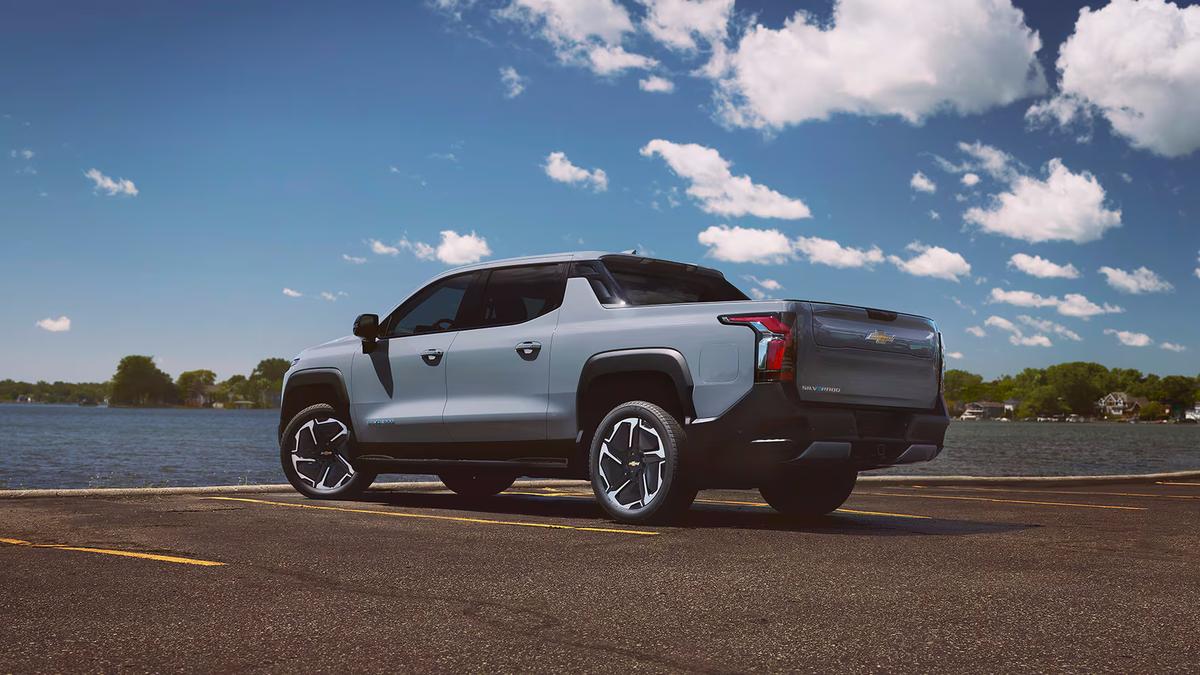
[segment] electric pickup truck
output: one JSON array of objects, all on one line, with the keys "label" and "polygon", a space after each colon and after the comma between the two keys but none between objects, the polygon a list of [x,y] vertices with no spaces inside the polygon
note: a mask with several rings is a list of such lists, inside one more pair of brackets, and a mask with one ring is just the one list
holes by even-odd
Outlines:
[{"label": "electric pickup truck", "polygon": [[520,477],[589,479],[601,507],[615,520],[634,523],[665,520],[688,508],[701,488],[757,488],[772,507],[786,514],[811,517],[835,510],[849,497],[860,471],[931,460],[941,451],[948,418],[942,395],[944,361],[941,337],[933,321],[918,315],[825,302],[750,299],[715,269],[629,254],[573,253],[487,262],[445,271],[384,315],[363,314],[354,321],[353,334],[300,352],[285,375],[279,432],[282,468],[291,485],[310,498],[351,498],[384,473],[435,474],[454,492],[476,499],[499,494]]}]

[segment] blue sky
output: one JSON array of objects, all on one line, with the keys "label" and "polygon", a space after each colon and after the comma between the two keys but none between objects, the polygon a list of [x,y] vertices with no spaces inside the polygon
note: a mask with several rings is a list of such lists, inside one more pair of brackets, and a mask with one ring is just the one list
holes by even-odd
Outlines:
[{"label": "blue sky", "polygon": [[1200,10],[1150,0],[1074,5],[981,0],[915,5],[893,17],[882,0],[802,3],[578,0],[441,0],[423,3],[95,3],[10,4],[0,28],[0,266],[7,276],[0,306],[0,379],[106,379],[124,353],[152,353],[167,372],[210,367],[223,377],[346,333],[358,312],[383,312],[450,262],[577,249],[629,250],[714,265],[745,289],[771,296],[822,299],[923,313],[938,320],[957,366],[990,376],[1077,358],[1162,373],[1196,373],[1200,334],[1196,297],[1200,284],[1200,152]]}]

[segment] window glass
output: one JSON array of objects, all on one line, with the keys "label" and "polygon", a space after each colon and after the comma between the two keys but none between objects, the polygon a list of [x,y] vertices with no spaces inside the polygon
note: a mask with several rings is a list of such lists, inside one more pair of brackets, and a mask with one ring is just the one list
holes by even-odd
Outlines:
[{"label": "window glass", "polygon": [[570,277],[580,277],[586,280],[589,284],[600,303],[608,305],[615,304],[621,304],[621,300],[608,274],[598,261],[580,261],[572,264]]},{"label": "window glass", "polygon": [[628,256],[605,256],[602,261],[618,285],[621,296],[631,305],[648,305],[745,300],[749,298],[717,272],[692,265]]},{"label": "window glass", "polygon": [[563,264],[531,266],[495,269],[491,271],[481,301],[482,317],[481,326],[514,324],[530,320],[554,310],[561,304],[565,284]]},{"label": "window glass", "polygon": [[454,330],[461,327],[462,319],[460,315],[464,299],[471,284],[479,276],[476,271],[444,279],[429,285],[397,309],[390,319],[386,337],[396,337]]}]

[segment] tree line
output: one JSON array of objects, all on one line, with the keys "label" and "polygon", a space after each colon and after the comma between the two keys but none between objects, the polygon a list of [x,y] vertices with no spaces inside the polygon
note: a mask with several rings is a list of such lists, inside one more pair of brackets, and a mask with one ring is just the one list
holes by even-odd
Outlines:
[{"label": "tree line", "polygon": [[1093,416],[1097,414],[1097,402],[1108,393],[1120,391],[1149,400],[1150,404],[1143,407],[1142,417],[1155,420],[1170,414],[1180,415],[1183,409],[1192,407],[1200,397],[1200,376],[1193,377],[1178,375],[1161,377],[1134,369],[1110,368],[1092,362],[1070,362],[1042,368],[1027,368],[1016,375],[1005,375],[987,382],[980,375],[957,369],[946,371],[944,392],[948,407],[954,412],[961,411],[966,404],[977,401],[1020,401],[1016,408],[1017,418],[1074,414]]},{"label": "tree line", "polygon": [[151,356],[130,355],[121,359],[112,378],[104,383],[23,382],[10,379],[0,380],[0,401],[14,401],[26,398],[41,403],[98,403],[106,400],[112,405],[149,407],[179,405],[195,407],[210,407],[215,404],[257,407],[277,407],[283,376],[291,364],[284,358],[269,358],[261,360],[249,375],[237,374],[219,382],[214,371],[203,369],[182,372],[175,380],[155,365]]}]

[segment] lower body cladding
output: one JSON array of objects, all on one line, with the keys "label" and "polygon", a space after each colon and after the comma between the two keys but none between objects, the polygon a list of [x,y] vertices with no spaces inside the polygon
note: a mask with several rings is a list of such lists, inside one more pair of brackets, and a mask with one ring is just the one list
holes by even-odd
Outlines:
[{"label": "lower body cladding", "polygon": [[786,383],[755,384],[749,393],[722,416],[708,420],[696,420],[685,427],[690,452],[703,466],[696,474],[707,487],[752,487],[789,472],[801,473],[820,468],[851,467],[859,471],[932,460],[941,452],[949,419],[942,406],[930,411],[824,405],[801,401]]}]

